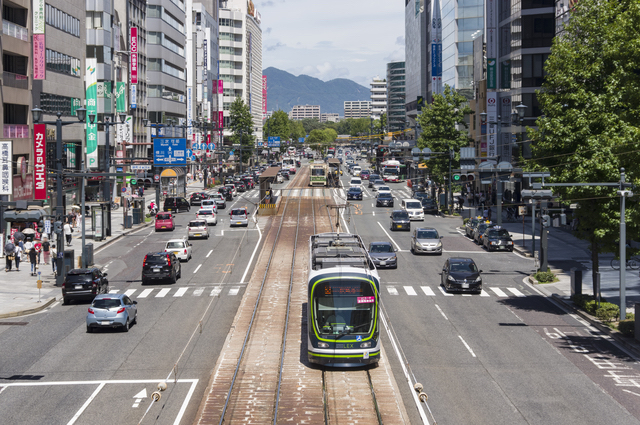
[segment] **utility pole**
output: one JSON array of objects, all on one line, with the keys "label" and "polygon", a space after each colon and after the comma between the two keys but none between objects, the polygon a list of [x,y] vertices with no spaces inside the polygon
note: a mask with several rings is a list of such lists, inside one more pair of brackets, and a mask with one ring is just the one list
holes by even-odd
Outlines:
[{"label": "utility pole", "polygon": [[[336,233],[340,233],[340,211],[347,208],[350,205],[346,204],[342,204],[338,205],[326,205],[327,208],[331,209],[335,209],[336,213],[336,219],[335,228]],[[333,229],[333,224],[332,227]]]}]

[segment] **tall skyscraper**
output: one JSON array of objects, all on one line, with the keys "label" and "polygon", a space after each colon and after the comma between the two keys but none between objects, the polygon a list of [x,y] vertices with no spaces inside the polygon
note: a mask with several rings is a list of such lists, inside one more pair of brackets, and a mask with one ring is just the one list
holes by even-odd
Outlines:
[{"label": "tall skyscraper", "polygon": [[405,61],[400,62],[392,62],[387,64],[387,108],[388,130],[391,132],[402,130],[406,128],[405,97]]}]

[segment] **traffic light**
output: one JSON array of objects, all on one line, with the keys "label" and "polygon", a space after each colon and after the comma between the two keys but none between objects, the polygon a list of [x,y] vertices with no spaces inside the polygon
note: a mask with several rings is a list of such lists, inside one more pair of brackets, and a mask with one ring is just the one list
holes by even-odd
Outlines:
[{"label": "traffic light", "polygon": [[475,175],[472,173],[460,173],[458,174],[452,174],[451,179],[452,183],[460,183],[471,182],[475,181]]},{"label": "traffic light", "polygon": [[462,182],[462,175],[460,174],[454,174],[451,176],[451,180],[453,183],[457,183]]},{"label": "traffic light", "polygon": [[59,234],[60,234],[63,232],[62,223],[61,221],[58,221],[54,222],[54,233]]},{"label": "traffic light", "polygon": [[543,227],[550,227],[551,223],[551,220],[549,215],[543,215],[541,216],[542,222]]}]

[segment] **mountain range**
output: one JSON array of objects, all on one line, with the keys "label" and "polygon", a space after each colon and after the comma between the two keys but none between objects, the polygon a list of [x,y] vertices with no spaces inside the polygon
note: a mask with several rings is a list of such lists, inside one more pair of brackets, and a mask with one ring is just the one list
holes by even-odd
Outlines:
[{"label": "mountain range", "polygon": [[339,78],[325,82],[319,79],[305,75],[297,76],[273,67],[263,70],[263,75],[267,77],[267,111],[282,110],[289,113],[294,105],[320,105],[321,113],[337,113],[344,117],[344,101],[370,100],[370,89],[358,84],[351,80]]}]

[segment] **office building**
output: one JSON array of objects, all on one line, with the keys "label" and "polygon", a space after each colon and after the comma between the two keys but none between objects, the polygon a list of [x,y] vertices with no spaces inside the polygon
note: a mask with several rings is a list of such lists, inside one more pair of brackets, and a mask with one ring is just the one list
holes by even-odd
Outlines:
[{"label": "office building", "polygon": [[344,119],[353,118],[370,118],[371,112],[371,101],[344,101]]},{"label": "office building", "polygon": [[325,122],[338,122],[340,121],[340,117],[338,113],[323,113],[321,114],[320,115],[320,122],[324,123]]},{"label": "office building", "polygon": [[370,84],[371,88],[371,117],[374,119],[380,119],[381,115],[386,113],[387,109],[387,81],[378,77],[374,77]]},{"label": "office building", "polygon": [[423,105],[429,101],[428,94],[429,72],[428,65],[429,45],[428,41],[429,13],[425,5],[430,6],[430,2],[423,0],[406,0],[405,5],[405,112],[411,128],[416,128],[416,118]]},{"label": "office building", "polygon": [[300,120],[308,118],[320,120],[321,118],[320,105],[295,105],[289,113],[289,120]]},{"label": "office building", "polygon": [[388,131],[393,132],[406,129],[405,96],[405,61],[400,62],[392,62],[387,64],[387,111]]}]

